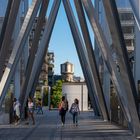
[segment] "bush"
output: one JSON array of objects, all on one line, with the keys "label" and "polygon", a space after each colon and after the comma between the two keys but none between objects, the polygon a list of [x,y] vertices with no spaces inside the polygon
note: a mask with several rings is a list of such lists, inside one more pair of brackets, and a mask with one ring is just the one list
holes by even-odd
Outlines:
[{"label": "bush", "polygon": [[62,80],[60,80],[56,81],[56,84],[52,87],[51,100],[51,104],[54,108],[58,108],[59,105],[61,101],[62,95]]}]

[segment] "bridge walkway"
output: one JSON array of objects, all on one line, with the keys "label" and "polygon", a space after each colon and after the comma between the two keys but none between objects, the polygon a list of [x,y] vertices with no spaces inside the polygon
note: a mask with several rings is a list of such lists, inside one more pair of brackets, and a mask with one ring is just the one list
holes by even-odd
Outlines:
[{"label": "bridge walkway", "polygon": [[60,117],[57,110],[52,111],[46,110],[44,110],[44,114],[42,116],[41,114],[35,115],[36,123],[35,125],[30,124],[25,126],[25,122],[21,122],[19,125],[10,124],[12,125],[0,125],[0,140],[136,140],[135,138],[129,130],[119,127],[121,126],[114,125],[108,122],[105,122],[99,119],[95,118],[94,117],[92,112],[82,112],[79,117],[79,124],[77,127],[73,126],[72,121],[72,116],[68,113],[67,113],[65,126],[61,126]]}]

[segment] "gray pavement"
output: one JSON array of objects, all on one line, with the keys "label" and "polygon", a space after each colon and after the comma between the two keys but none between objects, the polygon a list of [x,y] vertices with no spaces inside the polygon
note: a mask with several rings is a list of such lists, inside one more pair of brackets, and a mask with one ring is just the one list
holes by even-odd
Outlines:
[{"label": "gray pavement", "polygon": [[44,114],[42,115],[35,115],[36,120],[36,124],[32,126],[32,123],[28,125],[25,125],[25,122],[21,122],[20,124],[16,126],[12,124],[13,125],[0,125],[0,140],[135,140],[135,139],[131,132],[125,129],[123,129],[118,126],[113,125],[107,122],[103,122],[103,121],[99,119],[95,119],[93,113],[91,112],[82,112],[79,117],[79,124],[77,127],[73,126],[72,121],[72,117],[68,112],[66,118],[66,123],[64,127],[61,126],[60,115],[59,117],[58,111],[54,110],[55,111],[44,110]]}]

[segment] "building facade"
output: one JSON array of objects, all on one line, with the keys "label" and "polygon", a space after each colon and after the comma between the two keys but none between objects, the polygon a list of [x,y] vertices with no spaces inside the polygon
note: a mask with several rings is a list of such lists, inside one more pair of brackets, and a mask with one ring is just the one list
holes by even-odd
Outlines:
[{"label": "building facade", "polygon": [[127,48],[129,59],[129,61],[134,75],[134,67],[135,57],[134,55],[135,45],[136,47],[135,43],[135,39],[136,35],[135,30],[135,24],[136,26],[134,16],[132,9],[130,5],[129,0],[126,0],[122,2],[121,0],[116,0],[117,5],[120,19],[121,24],[122,28],[122,30],[124,34],[125,43]]},{"label": "building facade", "polygon": [[51,88],[53,84],[54,68],[54,53],[52,52],[47,52],[45,57],[44,61],[40,74],[38,84],[39,82],[39,84],[44,86],[45,85],[49,85]]},{"label": "building facade", "polygon": [[[135,36],[136,38],[135,31],[135,21],[134,17],[133,12],[130,5],[129,0],[116,0],[116,3],[119,15],[123,33],[128,53],[129,58],[129,62],[130,62],[133,74],[134,74],[134,66],[135,58],[134,54],[135,48]],[[112,100],[116,102],[116,109],[118,105],[119,106],[114,89],[114,87],[110,79],[110,75],[104,63],[102,58],[101,53],[95,40],[95,48],[96,60],[97,62],[100,75],[100,76],[102,83],[105,96],[106,104],[107,102],[107,107],[112,110],[114,109],[112,108],[110,108],[110,104],[114,103],[110,100]],[[99,22],[105,35],[107,41],[110,47],[113,57],[114,60],[117,64],[117,59],[114,51],[111,47],[112,45],[112,41],[110,33],[106,19],[106,17],[103,5],[102,0],[95,0],[95,7],[98,17]],[[113,106],[112,104],[111,106]]]},{"label": "building facade", "polygon": [[62,92],[63,94],[67,99],[69,103],[69,107],[71,106],[74,101],[75,97],[76,98],[79,100],[79,107],[80,111],[88,111],[89,107],[88,96],[88,92],[87,87],[85,82],[75,82],[77,83],[73,82],[66,82],[68,83],[63,83],[62,88]]},{"label": "building facade", "polygon": [[[41,86],[45,86],[43,85],[48,86],[46,85],[52,86],[53,84],[54,67],[54,52],[48,52],[50,51],[46,52],[46,55],[44,59],[44,63],[43,63],[39,78],[38,83],[37,90],[40,90]],[[34,35],[36,28],[38,18],[36,17],[34,21],[34,23],[31,31],[29,37],[29,43],[28,41],[29,46],[29,50],[31,49],[34,36]],[[43,34],[44,30],[44,27],[43,25],[40,37],[40,41]],[[46,21],[45,19],[44,21],[44,25],[45,25]]]}]

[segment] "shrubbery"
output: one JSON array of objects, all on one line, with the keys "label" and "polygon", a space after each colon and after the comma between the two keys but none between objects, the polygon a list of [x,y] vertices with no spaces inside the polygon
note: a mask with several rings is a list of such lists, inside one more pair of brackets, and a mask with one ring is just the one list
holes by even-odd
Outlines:
[{"label": "shrubbery", "polygon": [[52,87],[51,98],[51,105],[54,107],[52,108],[57,108],[59,105],[61,101],[62,95],[62,80],[60,80],[56,81],[56,84]]}]

